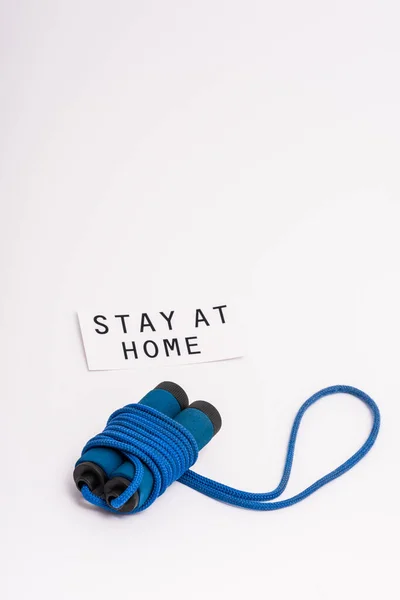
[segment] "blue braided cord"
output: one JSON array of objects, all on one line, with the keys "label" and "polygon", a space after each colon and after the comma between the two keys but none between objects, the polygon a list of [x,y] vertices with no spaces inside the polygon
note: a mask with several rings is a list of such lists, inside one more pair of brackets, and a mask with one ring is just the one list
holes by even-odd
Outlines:
[{"label": "blue braided cord", "polygon": [[[112,508],[101,498],[91,493],[87,486],[83,486],[82,493],[86,500],[100,507],[115,513],[128,500],[139,487],[143,472],[142,462],[151,470],[154,481],[153,489],[147,501],[140,507],[130,512],[140,512],[152,504],[172,482],[176,480],[214,499],[233,505],[254,510],[274,510],[290,506],[302,500],[355,466],[369,451],[374,443],[378,434],[380,425],[380,414],[376,403],[365,393],[353,387],[341,385],[324,388],[312,396],[301,406],[295,418],[290,435],[283,473],[280,483],[273,491],[265,493],[251,493],[230,487],[195,473],[188,469],[197,461],[198,451],[196,441],[190,432],[178,423],[154,409],[140,404],[129,405],[113,413],[110,417],[104,431],[90,440],[83,449],[83,453],[94,447],[104,446],[113,448],[121,453],[135,465],[135,477],[127,489],[117,498],[111,502]],[[359,399],[369,407],[373,416],[373,423],[371,431],[366,441],[359,450],[341,465],[298,494],[288,499],[276,502],[269,502],[282,494],[288,483],[292,466],[297,435],[302,418],[309,407],[322,398],[337,393],[347,393]]]},{"label": "blue braided cord", "polygon": [[90,440],[85,446],[82,453],[94,447],[109,447],[117,450],[135,465],[135,475],[134,479],[125,491],[117,498],[111,501],[112,508],[102,499],[92,494],[87,486],[83,486],[81,491],[86,500],[97,506],[116,512],[133,494],[138,488],[142,479],[143,469],[142,462],[152,471],[154,483],[152,491],[146,503],[130,512],[139,512],[149,507],[165,490],[172,483],[178,479],[196,462],[198,454],[197,444],[193,436],[186,428],[162,413],[150,407],[139,404],[131,404],[114,412],[108,420],[105,430]]},{"label": "blue braided cord", "polygon": [[[354,387],[342,385],[336,385],[321,390],[309,398],[300,408],[295,418],[290,435],[283,473],[280,483],[273,491],[265,493],[250,493],[233,488],[189,471],[182,476],[179,481],[184,484],[210,497],[232,505],[254,510],[267,511],[280,509],[296,504],[322,487],[345,473],[355,466],[369,451],[377,438],[380,426],[380,413],[377,405],[366,393]],[[366,441],[357,452],[338,467],[295,496],[278,502],[266,502],[276,498],[282,494],[288,483],[292,466],[297,435],[301,421],[308,408],[322,398],[337,393],[344,393],[349,394],[359,399],[369,407],[373,416],[373,422],[371,431]]]}]

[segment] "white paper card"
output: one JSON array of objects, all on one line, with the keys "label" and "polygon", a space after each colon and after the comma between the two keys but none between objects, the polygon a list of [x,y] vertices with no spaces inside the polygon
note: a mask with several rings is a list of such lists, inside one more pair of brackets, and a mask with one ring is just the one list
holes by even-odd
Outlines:
[{"label": "white paper card", "polygon": [[152,365],[174,365],[223,360],[243,356],[243,348],[241,317],[238,302],[225,299],[221,302],[216,299],[209,302],[203,302],[179,307],[175,305],[137,308],[133,303],[120,303],[118,307],[106,309],[101,306],[94,310],[80,310],[78,314],[89,370],[127,369]]}]

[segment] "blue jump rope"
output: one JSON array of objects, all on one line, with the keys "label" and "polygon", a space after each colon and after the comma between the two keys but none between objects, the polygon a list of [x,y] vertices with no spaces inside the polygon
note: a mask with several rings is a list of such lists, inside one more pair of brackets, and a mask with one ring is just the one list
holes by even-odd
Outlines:
[{"label": "blue jump rope", "polygon": [[[380,414],[376,403],[364,392],[354,387],[339,385],[325,388],[313,395],[300,408],[292,425],[283,473],[280,483],[273,491],[265,493],[250,493],[230,487],[197,474],[190,470],[197,459],[198,453],[220,430],[222,423],[220,415],[216,408],[208,402],[198,401],[190,404],[185,391],[175,383],[163,382],[150,392],[138,404],[130,404],[118,410],[111,415],[103,432],[89,440],[75,466],[74,481],[85,499],[96,506],[118,514],[132,514],[146,509],[176,480],[210,497],[228,504],[253,510],[268,511],[288,507],[302,500],[352,468],[369,452],[377,437],[380,425]],[[293,461],[296,439],[301,421],[308,408],[322,398],[337,393],[350,394],[365,403],[371,410],[373,421],[369,436],[361,448],[341,465],[298,494],[286,500],[271,502],[283,493],[289,480]]]}]

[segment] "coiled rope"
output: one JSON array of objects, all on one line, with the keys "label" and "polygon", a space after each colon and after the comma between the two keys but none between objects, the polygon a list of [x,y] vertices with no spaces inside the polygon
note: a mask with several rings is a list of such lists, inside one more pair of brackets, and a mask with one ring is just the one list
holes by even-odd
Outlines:
[{"label": "coiled rope", "polygon": [[[91,493],[87,486],[83,486],[82,493],[86,500],[107,510],[115,512],[126,502],[139,487],[143,473],[143,462],[153,474],[154,484],[153,489],[147,501],[139,508],[131,512],[138,512],[146,509],[176,480],[210,497],[228,504],[248,509],[264,511],[276,510],[290,506],[299,502],[352,468],[367,454],[376,440],[380,426],[380,413],[377,405],[366,393],[354,387],[342,385],[336,385],[321,390],[310,397],[300,408],[292,425],[282,477],[277,487],[272,491],[264,493],[251,493],[233,488],[195,473],[189,469],[197,461],[198,451],[196,441],[188,430],[172,419],[149,407],[138,404],[129,405],[113,413],[110,417],[104,431],[90,440],[86,445],[83,453],[93,447],[105,446],[119,451],[135,465],[135,477],[127,489],[117,498],[112,501],[112,508],[101,498]],[[290,477],[299,427],[305,412],[321,398],[342,392],[356,397],[369,407],[373,418],[372,428],[367,439],[360,449],[338,467],[293,497],[275,502],[270,502],[282,494],[286,488]]]}]

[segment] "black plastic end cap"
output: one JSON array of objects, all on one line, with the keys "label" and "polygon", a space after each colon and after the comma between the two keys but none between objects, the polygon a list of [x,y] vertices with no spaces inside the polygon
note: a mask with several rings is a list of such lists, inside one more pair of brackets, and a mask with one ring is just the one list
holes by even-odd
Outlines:
[{"label": "black plastic end cap", "polygon": [[138,506],[139,502],[139,494],[137,490],[132,497],[127,500],[127,502],[118,509],[112,506],[111,501],[119,497],[127,488],[131,483],[128,479],[121,477],[114,477],[107,482],[104,487],[104,493],[105,499],[109,507],[119,512],[124,513],[130,512]]},{"label": "black plastic end cap", "polygon": [[91,492],[99,496],[102,496],[105,482],[106,480],[106,475],[102,468],[96,464],[91,462],[82,462],[76,466],[73,473],[73,477],[76,485],[80,491],[85,484]]},{"label": "black plastic end cap", "polygon": [[189,406],[189,400],[187,395],[183,388],[177,384],[173,382],[166,381],[157,385],[154,389],[161,389],[170,393],[175,397],[181,408],[183,410]]},{"label": "black plastic end cap", "polygon": [[221,416],[219,412],[215,407],[215,406],[205,401],[200,400],[194,402],[190,404],[189,408],[193,408],[199,410],[205,414],[210,420],[213,426],[214,432],[214,437],[218,433],[222,426],[222,420]]}]

